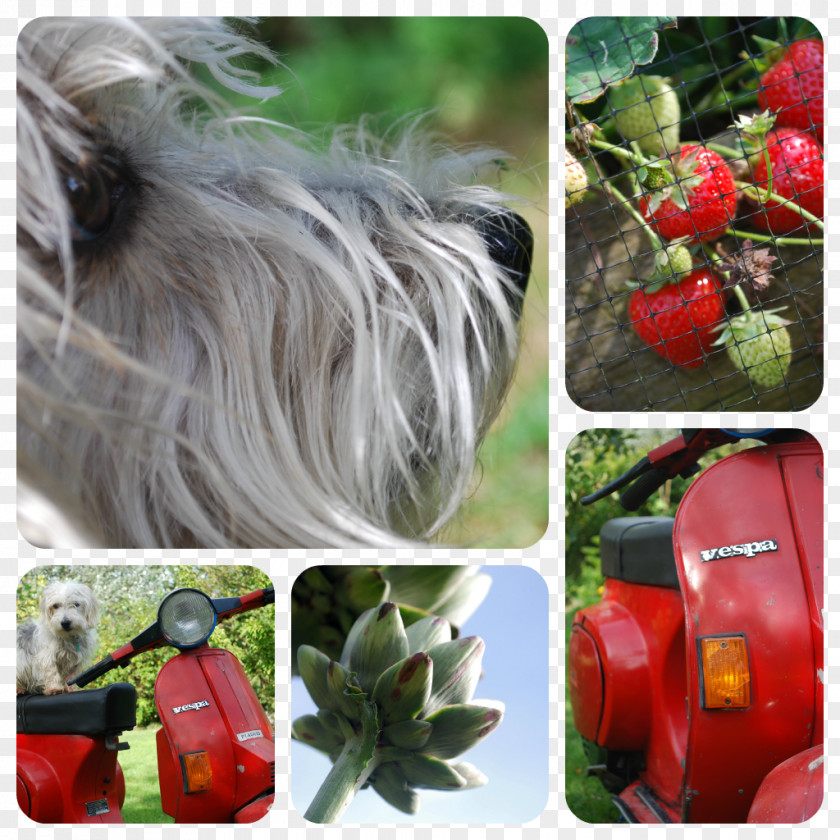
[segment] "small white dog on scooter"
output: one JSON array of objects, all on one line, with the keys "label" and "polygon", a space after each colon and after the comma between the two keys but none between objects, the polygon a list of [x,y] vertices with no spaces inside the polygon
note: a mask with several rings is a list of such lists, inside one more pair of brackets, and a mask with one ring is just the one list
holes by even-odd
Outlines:
[{"label": "small white dog on scooter", "polygon": [[67,685],[68,680],[82,671],[90,661],[97,645],[96,625],[99,617],[99,605],[89,586],[72,581],[51,583],[44,591],[40,603],[40,617],[17,628],[17,665],[16,686],[17,694],[28,693],[50,695],[71,692],[72,688]]}]

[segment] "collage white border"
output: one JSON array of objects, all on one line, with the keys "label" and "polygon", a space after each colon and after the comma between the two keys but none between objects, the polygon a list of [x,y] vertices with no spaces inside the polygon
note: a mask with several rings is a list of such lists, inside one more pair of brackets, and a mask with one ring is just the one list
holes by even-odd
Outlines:
[{"label": "collage white border", "polygon": [[[565,447],[577,432],[597,426],[662,428],[771,425],[809,429],[821,442],[827,458],[826,557],[840,544],[840,486],[835,453],[840,452],[840,419],[833,425],[829,418],[840,414],[840,386],[829,377],[838,365],[839,339],[826,327],[825,363],[828,374],[822,396],[809,411],[796,414],[699,413],[591,414],[573,406],[565,392],[561,294],[565,240],[559,210],[559,155],[562,120],[562,39],[577,19],[593,15],[798,15],[813,20],[826,38],[829,125],[834,104],[840,105],[840,84],[834,86],[832,76],[840,73],[840,18],[828,18],[828,0],[766,3],[712,0],[636,2],[537,0],[373,0],[294,0],[285,3],[209,0],[189,2],[138,0],[88,2],[31,0],[9,5],[17,17],[0,18],[0,207],[0,475],[0,631],[8,641],[14,638],[14,602],[18,577],[36,565],[56,563],[124,564],[182,562],[220,563],[249,562],[270,574],[277,589],[277,730],[277,803],[267,819],[253,827],[209,827],[214,836],[267,836],[269,830],[282,829],[284,837],[367,838],[437,840],[448,836],[457,840],[490,837],[555,838],[559,830],[571,830],[585,839],[604,837],[604,828],[579,822],[566,807],[564,795],[563,699],[564,662],[562,609],[564,584],[563,501]],[[539,544],[521,551],[444,550],[404,551],[222,551],[210,552],[114,551],[84,552],[35,550],[19,537],[15,524],[14,352],[15,180],[14,52],[17,33],[31,17],[50,14],[110,14],[161,15],[359,15],[425,14],[526,15],[539,21],[547,33],[550,53],[549,288],[550,460],[550,526]],[[543,813],[524,826],[473,826],[451,825],[317,827],[306,823],[291,807],[288,788],[289,752],[282,722],[290,720],[288,646],[288,591],[296,575],[306,566],[324,562],[449,562],[526,564],[540,572],[548,584],[550,599],[550,698],[549,800]],[[609,830],[667,832],[667,837],[704,832],[749,838],[798,837],[839,825],[836,765],[840,716],[830,714],[840,698],[832,679],[838,654],[829,647],[827,659],[827,796],[821,812],[806,826],[762,826],[750,828],[699,826],[605,827]],[[14,715],[11,690],[15,651],[9,644],[0,647],[0,659],[8,693],[0,711],[0,800],[0,827],[20,830],[20,836],[88,836],[88,827],[37,826],[18,812],[12,781],[14,757]],[[829,326],[840,311],[840,292],[831,283],[834,241],[840,246],[840,234],[827,234],[825,322]],[[826,214],[840,217],[840,164],[828,157]],[[840,576],[829,574],[826,597],[828,641],[837,629],[832,612],[840,603]],[[150,840],[172,835],[172,828],[159,826],[114,828],[109,831]],[[181,837],[208,837],[206,827],[181,826],[175,829]],[[836,129],[828,127],[828,142],[836,141]]]}]

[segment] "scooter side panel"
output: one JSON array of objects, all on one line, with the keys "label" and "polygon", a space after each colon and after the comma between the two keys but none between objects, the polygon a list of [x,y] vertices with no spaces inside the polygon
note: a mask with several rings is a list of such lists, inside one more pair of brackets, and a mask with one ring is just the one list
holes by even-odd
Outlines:
[{"label": "scooter side panel", "polygon": [[[784,483],[783,458],[813,457],[813,447],[794,443],[734,454],[706,470],[687,491],[675,520],[675,551],[686,608],[690,723],[684,785],[683,820],[687,822],[744,822],[760,782],[776,764],[813,744],[815,711],[814,654],[808,594],[800,563],[800,549]],[[745,634],[749,658],[751,701],[747,709],[703,709],[696,641],[703,636]],[[809,512],[821,519],[822,503]]]},{"label": "scooter side panel", "polygon": [[[40,823],[123,823],[120,808],[124,794],[124,783],[115,752],[105,749],[103,739],[77,735],[30,735],[18,734],[17,739],[17,755],[19,787],[23,787],[27,793],[30,810],[27,814],[33,820]],[[18,799],[22,810],[26,803],[21,802],[20,789]]]},{"label": "scooter side panel", "polygon": [[[164,729],[158,735],[159,777],[163,810],[179,823],[227,823],[232,815],[236,786],[235,757],[227,728],[218,705],[194,651],[183,651],[165,664],[158,675],[155,686],[155,703]],[[185,793],[180,755],[205,750],[211,766],[211,784],[208,790]]]},{"label": "scooter side panel", "polygon": [[[216,649],[199,650],[198,658],[206,678],[212,690],[227,728],[234,752],[237,770],[234,806],[235,811],[274,787],[274,743],[272,726],[249,681],[239,660],[227,651]],[[266,800],[266,812],[271,803]]]}]

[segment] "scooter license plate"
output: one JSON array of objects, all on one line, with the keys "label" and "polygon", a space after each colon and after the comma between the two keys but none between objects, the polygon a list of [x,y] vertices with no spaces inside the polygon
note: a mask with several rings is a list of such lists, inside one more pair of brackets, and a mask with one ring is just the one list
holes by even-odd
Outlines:
[{"label": "scooter license plate", "polygon": [[99,816],[110,812],[110,810],[107,799],[104,798],[85,803],[86,810],[89,817]]}]

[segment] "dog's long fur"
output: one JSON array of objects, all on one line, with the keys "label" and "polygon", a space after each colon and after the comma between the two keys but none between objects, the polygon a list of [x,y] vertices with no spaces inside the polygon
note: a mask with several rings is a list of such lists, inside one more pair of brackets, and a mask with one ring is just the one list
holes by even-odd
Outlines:
[{"label": "dog's long fur", "polygon": [[70,691],[67,681],[82,671],[89,662],[97,646],[96,626],[99,615],[98,603],[89,586],[72,581],[52,583],[45,588],[40,601],[39,619],[20,626],[17,631],[17,693],[59,694]]},{"label": "dog's long fur", "polygon": [[447,151],[410,128],[384,140],[372,138],[362,126],[335,129],[325,152],[294,131],[226,114],[224,104],[196,81],[187,62],[204,64],[223,86],[261,98],[274,94],[236,64],[244,54],[275,62],[270,52],[215,20],[38,20],[25,27],[18,44],[18,176],[19,480],[50,496],[58,488],[69,516],[101,530],[100,541],[111,546],[260,546],[391,545],[429,539],[454,515],[471,482],[478,444],[501,406],[514,369],[518,345],[516,266],[499,264],[488,245],[487,220],[506,218],[505,196],[475,182],[479,172],[499,169],[496,150]]}]

